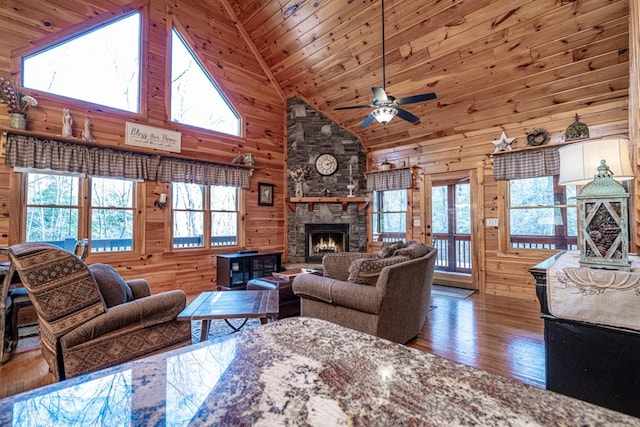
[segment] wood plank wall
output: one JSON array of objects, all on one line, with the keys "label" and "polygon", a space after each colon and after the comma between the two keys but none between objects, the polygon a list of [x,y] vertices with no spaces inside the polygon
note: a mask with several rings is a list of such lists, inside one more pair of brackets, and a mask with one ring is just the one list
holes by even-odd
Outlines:
[{"label": "wood plank wall", "polygon": [[[505,214],[505,183],[494,181],[492,167],[493,140],[498,140],[503,129],[509,137],[518,137],[512,148],[526,148],[526,133],[536,128],[545,128],[551,133],[551,144],[562,142],[566,127],[572,123],[574,114],[578,113],[582,122],[588,124],[591,138],[629,137],[629,79],[629,28],[625,25],[618,27],[602,41],[592,43],[584,41],[603,29],[597,26],[585,28],[581,37],[549,39],[546,50],[538,50],[532,57],[547,60],[550,81],[534,93],[524,92],[514,105],[507,101],[527,79],[526,71],[517,79],[505,79],[508,83],[497,92],[496,102],[504,104],[504,116],[498,120],[493,117],[483,118],[482,110],[447,116],[429,117],[429,120],[438,120],[437,127],[456,129],[456,134],[433,138],[408,145],[401,145],[373,150],[368,159],[371,168],[385,160],[402,165],[407,164],[420,167],[422,178],[417,181],[414,193],[412,217],[420,219],[422,225],[427,224],[430,199],[430,183],[453,174],[472,174],[479,171],[479,177],[470,180],[473,194],[472,214],[476,232],[473,244],[474,253],[480,254],[480,264],[474,267],[473,286],[483,292],[535,300],[535,282],[526,270],[557,251],[529,250],[510,250],[506,247]],[[638,251],[638,221],[640,214],[637,194],[633,199],[631,215],[636,218],[632,225],[632,251]],[[609,11],[616,16],[599,16],[601,22],[622,22],[627,20],[627,13],[619,9],[603,8],[603,13]],[[527,103],[527,97],[539,104],[536,116],[518,114],[517,103]],[[634,101],[632,137],[637,137],[637,101],[638,78],[635,70],[632,96]],[[633,0],[637,13],[631,18],[634,23],[633,50],[638,49],[638,0]],[[424,227],[413,227],[413,238],[428,241]],[[571,59],[568,63],[553,64],[550,57],[560,54]],[[485,218],[499,218],[502,227],[486,227]],[[469,68],[468,75],[481,75],[481,69]],[[515,64],[500,63],[500,69],[513,68]],[[638,58],[635,52],[633,69],[637,70]],[[567,105],[565,97],[576,99]],[[455,275],[447,280],[456,283]],[[630,141],[636,147],[636,140]],[[589,86],[588,93],[583,88]],[[465,123],[465,114],[469,123]]]},{"label": "wood plank wall", "polygon": [[[274,86],[221,3],[192,0],[150,0],[131,5],[129,1],[117,0],[98,6],[88,2],[77,2],[73,13],[49,6],[43,1],[15,2],[3,8],[0,18],[0,75],[19,77],[19,54],[45,46],[58,38],[92,26],[140,6],[151,24],[145,26],[143,108],[141,115],[129,114],[37,93],[33,93],[41,104],[29,114],[28,129],[44,136],[53,136],[61,134],[61,108],[69,108],[74,120],[74,135],[80,135],[86,116],[92,120],[92,133],[101,145],[124,148],[124,129],[126,120],[182,132],[182,150],[180,157],[228,163],[239,153],[253,153],[257,158],[257,168],[252,176],[250,189],[243,191],[245,242],[240,246],[269,251],[285,251],[284,221],[286,104],[278,88]],[[144,237],[145,252],[137,256],[123,254],[115,256],[89,255],[87,262],[110,262],[127,278],[143,277],[149,280],[154,293],[179,288],[190,294],[213,289],[215,284],[215,253],[239,250],[188,250],[171,252],[170,247],[171,214],[169,209],[161,210],[153,205],[159,193],[170,193],[168,183],[148,182],[145,186],[144,202],[140,209],[145,218]],[[244,136],[236,138],[171,123],[168,119],[169,87],[167,80],[169,69],[167,44],[173,24],[178,28],[242,117]],[[18,243],[20,207],[16,205],[18,189],[16,175],[7,167],[0,164],[0,245]],[[257,206],[257,182],[275,184],[274,207]],[[8,121],[6,110],[0,107],[0,122],[5,128]]]}]

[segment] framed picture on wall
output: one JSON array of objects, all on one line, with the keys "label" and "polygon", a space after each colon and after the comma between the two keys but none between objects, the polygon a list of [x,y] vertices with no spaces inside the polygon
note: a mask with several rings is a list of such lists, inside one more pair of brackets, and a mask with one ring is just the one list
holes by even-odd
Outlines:
[{"label": "framed picture on wall", "polygon": [[265,183],[258,183],[258,206],[274,206],[274,185]]}]

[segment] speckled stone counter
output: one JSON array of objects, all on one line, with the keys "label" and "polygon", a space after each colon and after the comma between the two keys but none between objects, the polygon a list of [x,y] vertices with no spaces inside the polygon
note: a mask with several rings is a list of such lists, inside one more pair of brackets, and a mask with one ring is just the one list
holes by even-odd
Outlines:
[{"label": "speckled stone counter", "polygon": [[438,357],[325,322],[307,318],[290,318],[243,331],[224,340],[202,343],[62,382],[0,401],[0,426],[90,426],[113,426],[260,425],[265,426],[288,425],[303,426],[364,425],[397,426],[450,425],[577,425],[640,425],[640,420],[558,394],[533,387],[455,363]]}]

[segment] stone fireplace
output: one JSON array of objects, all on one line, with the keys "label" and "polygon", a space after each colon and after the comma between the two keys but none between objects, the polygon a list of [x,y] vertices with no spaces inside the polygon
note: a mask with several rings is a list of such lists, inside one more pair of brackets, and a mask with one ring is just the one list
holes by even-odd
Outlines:
[{"label": "stone fireplace", "polygon": [[310,263],[318,263],[322,262],[322,257],[327,254],[349,251],[349,224],[333,223],[335,224],[305,224],[305,262]]},{"label": "stone fireplace", "polygon": [[[305,181],[303,186],[304,194],[302,198],[296,196],[293,179],[287,179],[287,200],[289,209],[287,213],[287,262],[316,264],[321,262],[323,255],[330,252],[347,252],[364,251],[366,247],[366,209],[354,199],[347,199],[349,192],[347,186],[351,183],[355,184],[354,196],[365,196],[364,173],[366,162],[366,154],[357,138],[334,123],[299,98],[288,99],[287,164],[288,171],[305,166],[311,171],[311,175]],[[336,171],[330,175],[320,175],[315,168],[315,159],[324,154],[330,154],[335,157],[338,165]]]}]

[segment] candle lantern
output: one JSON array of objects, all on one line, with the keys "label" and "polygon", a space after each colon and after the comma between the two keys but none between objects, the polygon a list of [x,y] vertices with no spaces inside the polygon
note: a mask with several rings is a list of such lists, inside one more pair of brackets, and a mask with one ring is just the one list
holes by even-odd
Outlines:
[{"label": "candle lantern", "polygon": [[605,160],[602,160],[594,180],[586,185],[577,197],[580,206],[579,213],[579,224],[581,231],[581,238],[582,250],[580,256],[580,267],[588,267],[623,270],[629,271],[630,265],[628,254],[629,235],[628,230],[628,200],[629,196],[622,184],[614,180]]}]

